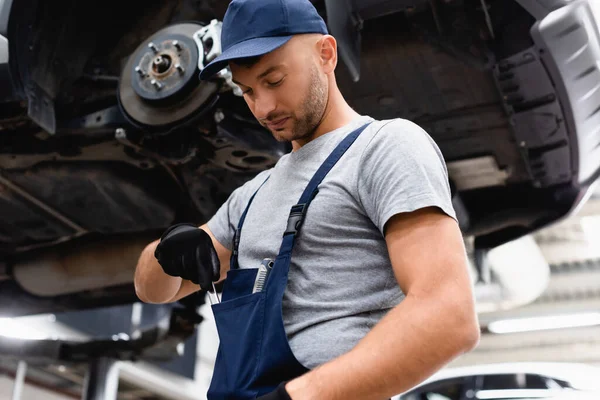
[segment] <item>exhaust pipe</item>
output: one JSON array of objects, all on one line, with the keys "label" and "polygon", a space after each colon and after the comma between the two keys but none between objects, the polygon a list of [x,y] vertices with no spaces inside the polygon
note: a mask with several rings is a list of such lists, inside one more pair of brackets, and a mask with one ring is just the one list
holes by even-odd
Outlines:
[{"label": "exhaust pipe", "polygon": [[62,295],[120,285],[129,283],[133,283],[135,268],[142,250],[150,243],[150,239],[141,239],[126,241],[113,239],[106,241],[74,245],[66,250],[50,252],[36,258],[16,262],[13,268],[13,274],[15,281],[31,294],[44,297]]}]

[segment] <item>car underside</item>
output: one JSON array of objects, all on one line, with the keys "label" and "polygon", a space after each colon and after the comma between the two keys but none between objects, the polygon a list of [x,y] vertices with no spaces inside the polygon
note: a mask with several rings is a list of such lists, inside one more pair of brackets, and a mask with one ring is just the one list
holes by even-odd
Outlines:
[{"label": "car underside", "polygon": [[[142,248],[175,222],[204,223],[237,187],[274,163],[292,147],[277,140],[257,123],[225,70],[212,82],[199,82],[198,71],[219,50],[218,21],[222,21],[228,2],[213,0],[138,1],[6,0],[0,3],[0,38],[5,37],[9,58],[0,62],[0,248],[3,262],[0,271],[0,315],[19,315],[122,304],[137,301],[132,285],[133,269]],[[600,91],[597,84],[600,72],[596,58],[598,32],[589,30],[590,13],[586,5],[573,6],[566,1],[502,0],[314,0],[315,5],[338,40],[340,59],[336,74],[341,91],[355,111],[378,119],[407,118],[422,126],[437,142],[447,162],[455,207],[464,236],[474,237],[476,248],[488,249],[529,233],[565,217],[582,204],[600,169]],[[565,59],[576,73],[566,76],[561,66]]]}]

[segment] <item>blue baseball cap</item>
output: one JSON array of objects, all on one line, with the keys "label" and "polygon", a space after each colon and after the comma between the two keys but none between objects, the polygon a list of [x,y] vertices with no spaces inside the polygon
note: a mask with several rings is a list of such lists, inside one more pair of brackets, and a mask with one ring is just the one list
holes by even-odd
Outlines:
[{"label": "blue baseball cap", "polygon": [[314,33],[328,34],[326,24],[313,5],[309,0],[233,0],[229,5],[223,21],[221,37],[222,53],[208,64],[200,73],[200,79],[208,79],[227,66],[230,60],[264,55],[280,47],[286,43],[296,34]]}]

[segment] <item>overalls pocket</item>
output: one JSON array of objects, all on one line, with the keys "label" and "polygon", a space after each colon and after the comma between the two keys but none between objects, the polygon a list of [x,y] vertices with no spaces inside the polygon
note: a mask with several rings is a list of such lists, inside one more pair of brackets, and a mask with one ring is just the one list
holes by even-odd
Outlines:
[{"label": "overalls pocket", "polygon": [[[220,399],[255,398],[258,389],[253,388],[260,356],[263,337],[265,305],[265,292],[260,292],[253,294],[244,294],[238,297],[213,305],[212,307],[220,342],[210,391],[210,399]],[[246,279],[233,279],[230,283],[237,282],[235,286],[252,287],[255,275],[247,272],[249,270],[235,270],[241,274],[235,278],[243,277]],[[225,287],[223,293],[225,298],[226,289]],[[242,289],[241,294],[247,291]]]},{"label": "overalls pocket", "polygon": [[226,281],[225,279],[222,294],[221,305],[231,300],[240,298],[252,294],[252,290],[258,269],[256,268],[252,268],[248,269],[237,269],[228,271]]}]

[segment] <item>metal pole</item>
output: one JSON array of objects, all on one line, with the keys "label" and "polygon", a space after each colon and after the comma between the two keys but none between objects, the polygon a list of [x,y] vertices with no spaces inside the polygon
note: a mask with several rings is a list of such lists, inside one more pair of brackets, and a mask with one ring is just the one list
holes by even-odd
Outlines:
[{"label": "metal pole", "polygon": [[12,400],[20,400],[23,388],[26,375],[27,367],[27,363],[24,361],[19,361],[17,369],[14,383],[12,396]]},{"label": "metal pole", "polygon": [[130,336],[134,340],[140,338],[141,334],[140,328],[141,326],[143,307],[143,303],[137,302],[132,305],[131,325]]},{"label": "metal pole", "polygon": [[90,362],[89,369],[84,384],[82,400],[116,400],[117,396],[119,379],[119,370],[118,363],[114,360],[107,358],[100,358]]}]

